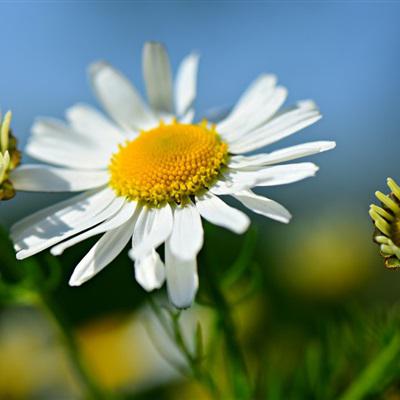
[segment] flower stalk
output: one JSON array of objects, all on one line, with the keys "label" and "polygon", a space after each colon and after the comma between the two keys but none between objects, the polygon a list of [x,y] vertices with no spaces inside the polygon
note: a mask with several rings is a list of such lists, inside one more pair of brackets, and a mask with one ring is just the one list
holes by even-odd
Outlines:
[{"label": "flower stalk", "polygon": [[209,295],[214,304],[215,310],[217,313],[217,324],[220,328],[223,334],[223,338],[227,354],[231,388],[235,399],[245,400],[251,398],[251,386],[249,374],[244,356],[241,349],[237,334],[234,320],[232,316],[231,308],[219,286],[217,278],[213,272],[212,268],[207,265],[207,271],[209,287]]},{"label": "flower stalk", "polygon": [[[150,296],[148,299],[149,305],[164,331],[184,358],[186,365],[184,366],[173,360],[160,349],[155,338],[152,337],[151,330],[148,329],[149,333],[158,352],[169,364],[182,374],[193,378],[208,391],[212,399],[217,400],[221,398],[220,390],[210,372],[204,364],[205,358],[203,354],[202,347],[201,327],[198,323],[196,334],[196,351],[191,351],[182,333],[179,319],[182,311],[172,311],[168,310],[167,315],[170,317],[168,321],[162,310]],[[189,368],[189,374],[186,372]]]}]

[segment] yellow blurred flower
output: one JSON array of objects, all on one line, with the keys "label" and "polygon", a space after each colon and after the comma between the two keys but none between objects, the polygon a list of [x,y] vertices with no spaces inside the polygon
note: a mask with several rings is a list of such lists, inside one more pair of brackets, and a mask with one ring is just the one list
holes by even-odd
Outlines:
[{"label": "yellow blurred flower", "polygon": [[91,322],[80,328],[77,332],[83,355],[87,361],[90,369],[99,381],[107,388],[114,389],[129,385],[137,385],[140,381],[142,383],[151,378],[153,372],[159,358],[156,351],[151,348],[151,343],[146,341],[146,332],[136,317],[131,318],[112,316]]},{"label": "yellow blurred flower", "polygon": [[[154,344],[158,342],[159,348],[165,349],[167,356],[183,363],[182,356],[167,336],[150,310],[144,307],[134,314],[121,316],[111,316],[89,322],[76,330],[83,357],[93,375],[107,388],[128,393],[136,393],[175,381],[181,384],[183,378],[160,354]],[[30,308],[11,308],[0,315],[0,399],[55,398],[80,398],[80,386],[63,349],[56,337],[54,329],[41,314]],[[211,315],[208,309],[195,306],[182,315],[182,326],[185,336],[189,337],[193,334],[197,321],[201,320],[205,331],[207,342]]]},{"label": "yellow blurred flower", "polygon": [[[303,224],[299,223],[299,228],[290,239],[290,251],[283,251],[277,269],[279,277],[285,286],[306,297],[330,300],[341,299],[345,295],[349,294],[363,285],[371,275],[373,254],[365,245],[365,239],[368,234],[368,227],[363,220],[358,221],[353,213],[345,214],[339,210],[331,211],[329,216],[321,216],[313,222],[308,221],[306,230]],[[349,237],[351,241],[349,246]]]},{"label": "yellow blurred flower", "polygon": [[12,399],[47,398],[44,393],[53,393],[54,397],[65,395],[70,398],[76,398],[78,387],[75,383],[63,350],[54,339],[52,331],[43,315],[30,308],[11,307],[1,313],[0,322],[0,399],[14,400]]}]

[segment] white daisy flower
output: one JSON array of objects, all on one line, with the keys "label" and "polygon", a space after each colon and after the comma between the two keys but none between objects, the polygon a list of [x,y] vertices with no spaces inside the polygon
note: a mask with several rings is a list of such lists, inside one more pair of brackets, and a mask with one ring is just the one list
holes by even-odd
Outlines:
[{"label": "white daisy flower", "polygon": [[[336,143],[325,141],[312,142],[276,151],[248,156],[242,154],[257,150],[286,137],[319,120],[321,116],[313,101],[302,102],[292,109],[277,113],[287,96],[286,88],[277,85],[275,75],[261,75],[244,93],[227,118],[215,125],[205,122],[193,124],[193,105],[196,94],[196,79],[199,57],[192,53],[181,62],[174,85],[168,56],[163,46],[157,43],[145,43],[143,55],[143,71],[148,99],[148,105],[143,102],[136,90],[122,74],[103,61],[90,66],[90,77],[96,96],[109,115],[110,120],[90,106],[79,104],[67,110],[67,123],[51,119],[39,119],[35,123],[25,152],[37,159],[53,165],[25,165],[13,172],[12,179],[17,190],[59,192],[84,192],[77,196],[33,214],[14,225],[11,234],[19,260],[49,248],[54,256],[80,241],[98,234],[104,234],[76,267],[69,284],[76,287],[87,281],[108,265],[131,240],[130,257],[134,260],[136,281],[147,291],[161,287],[166,279],[170,300],[178,308],[190,307],[198,289],[197,256],[203,244],[202,218],[239,234],[248,228],[250,221],[246,214],[226,204],[219,196],[230,195],[254,212],[281,222],[288,222],[291,216],[283,206],[272,200],[254,193],[251,188],[288,184],[314,175],[318,169],[312,162],[277,164],[331,149]],[[155,249],[165,243],[165,258],[164,263]]]}]

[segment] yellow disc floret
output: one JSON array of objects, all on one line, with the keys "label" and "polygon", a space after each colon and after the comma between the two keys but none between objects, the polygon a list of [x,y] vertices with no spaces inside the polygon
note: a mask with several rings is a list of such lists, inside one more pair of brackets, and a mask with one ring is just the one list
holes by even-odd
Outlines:
[{"label": "yellow disc floret", "polygon": [[118,151],[112,157],[109,169],[111,174],[110,185],[119,196],[124,196],[131,200],[143,202],[149,206],[156,206],[166,203],[186,203],[191,196],[201,193],[213,184],[227,163],[228,155],[227,144],[221,140],[214,127],[209,128],[206,122],[196,125],[182,124],[175,121],[168,125],[161,123],[158,127],[151,130],[141,132],[137,138],[120,146]]}]

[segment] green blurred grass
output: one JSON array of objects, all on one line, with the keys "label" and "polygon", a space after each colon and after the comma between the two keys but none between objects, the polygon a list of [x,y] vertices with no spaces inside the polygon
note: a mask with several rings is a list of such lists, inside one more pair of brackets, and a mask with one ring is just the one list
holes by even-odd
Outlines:
[{"label": "green blurred grass", "polygon": [[[385,270],[371,240],[370,225],[367,220],[348,224],[348,218],[333,217],[309,222],[308,215],[302,215],[294,228],[273,223],[255,223],[258,234],[249,241],[249,236],[241,237],[207,224],[205,246],[199,257],[200,289],[197,300],[207,303],[205,289],[207,285],[204,263],[211,263],[217,279],[223,282],[229,273],[237,278],[227,288],[227,297],[236,303],[250,287],[250,295],[234,306],[234,314],[239,327],[240,336],[257,390],[257,399],[336,399],[380,351],[400,327],[398,292],[400,275]],[[60,266],[60,282],[52,292],[53,298],[76,327],[109,315],[129,315],[145,303],[148,294],[135,282],[133,266],[125,251],[112,263],[93,279],[78,288],[68,287],[68,280],[73,268],[96,241],[92,239],[72,248],[56,259]],[[1,279],[11,285],[14,280],[9,271],[20,271],[23,275],[29,274],[30,262],[16,262],[7,233],[3,230],[0,236],[0,263]],[[400,374],[397,365],[392,370],[371,395],[371,400],[400,394],[395,381]],[[179,398],[179,390],[176,385],[166,385],[132,398],[149,398],[172,399]],[[245,269],[232,271],[232,266],[238,257],[244,257]],[[41,266],[49,261],[45,252],[32,258]],[[327,271],[319,279],[311,279],[308,275],[322,272],[317,268]],[[328,246],[314,244],[322,238],[327,238]],[[4,302],[0,306],[0,313],[9,305]],[[351,247],[344,252],[342,245]]]}]

